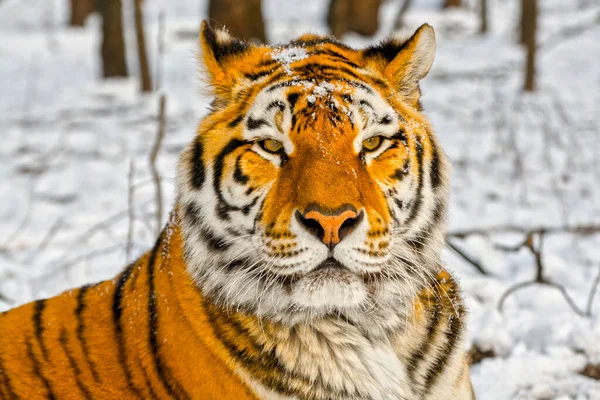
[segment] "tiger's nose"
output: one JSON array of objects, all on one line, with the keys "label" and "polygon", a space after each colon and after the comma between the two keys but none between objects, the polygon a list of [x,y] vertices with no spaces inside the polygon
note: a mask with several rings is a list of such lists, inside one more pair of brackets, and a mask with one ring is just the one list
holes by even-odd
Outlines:
[{"label": "tiger's nose", "polygon": [[359,224],[363,217],[363,212],[357,213],[352,210],[346,209],[340,212],[331,214],[329,213],[326,214],[313,209],[303,214],[296,210],[295,215],[301,226],[310,233],[318,238],[331,249],[347,236],[354,231]]}]

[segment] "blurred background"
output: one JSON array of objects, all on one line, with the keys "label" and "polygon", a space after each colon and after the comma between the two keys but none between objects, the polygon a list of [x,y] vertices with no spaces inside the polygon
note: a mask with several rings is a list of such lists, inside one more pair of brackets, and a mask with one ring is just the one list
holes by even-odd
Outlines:
[{"label": "blurred background", "polygon": [[0,0],[0,311],[89,282],[110,278],[151,246],[173,203],[175,166],[179,152],[193,138],[198,120],[205,114],[210,100],[200,93],[196,72],[197,37],[201,20],[209,17],[213,25],[226,25],[235,36],[273,45],[307,32],[333,34],[355,48],[373,43],[398,31],[410,32],[426,21],[435,27],[438,47],[435,65],[422,84],[424,108],[453,164],[449,238],[443,262],[460,279],[470,312],[468,322],[473,382],[480,399],[600,399],[600,294],[595,295],[600,275],[600,0]]}]

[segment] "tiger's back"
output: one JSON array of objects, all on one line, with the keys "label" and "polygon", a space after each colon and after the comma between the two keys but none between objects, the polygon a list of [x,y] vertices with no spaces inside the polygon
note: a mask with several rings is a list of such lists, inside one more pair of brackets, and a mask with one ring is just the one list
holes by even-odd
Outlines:
[{"label": "tiger's back", "polygon": [[[115,279],[71,290],[51,299],[33,302],[0,315],[0,399],[37,399],[212,398],[251,399],[255,398],[233,372],[223,349],[215,345],[219,341],[212,331],[205,314],[186,310],[185,303],[202,304],[202,299],[186,273],[183,261],[172,248],[180,245],[177,234],[169,241],[159,240],[153,249],[130,266]],[[196,364],[202,367],[189,369]]]}]

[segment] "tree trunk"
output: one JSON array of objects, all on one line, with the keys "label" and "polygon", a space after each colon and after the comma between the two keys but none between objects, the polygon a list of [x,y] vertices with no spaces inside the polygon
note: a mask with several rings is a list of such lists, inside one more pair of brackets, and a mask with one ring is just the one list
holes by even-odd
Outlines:
[{"label": "tree trunk", "polygon": [[84,26],[85,21],[89,15],[93,13],[96,9],[94,0],[71,0],[71,6],[70,23],[69,21],[70,26]]},{"label": "tree trunk", "polygon": [[142,0],[134,0],[134,13],[137,43],[139,61],[141,86],[142,92],[148,92],[152,91],[152,82],[150,73],[145,41],[144,22],[141,4]]},{"label": "tree trunk", "polygon": [[445,0],[444,3],[444,8],[455,7],[461,7],[462,3],[461,5],[462,1],[460,0]]},{"label": "tree trunk", "polygon": [[537,0],[522,0],[523,6],[522,34],[527,51],[527,57],[525,81],[525,91],[531,92],[535,90],[535,78],[536,70],[535,66],[536,62],[536,41],[537,19]]},{"label": "tree trunk", "polygon": [[355,32],[364,36],[372,36],[377,32],[379,24],[378,17],[379,10],[382,0],[330,0],[327,22],[330,28],[332,35],[339,37],[348,32]]},{"label": "tree trunk", "polygon": [[96,3],[103,18],[102,29],[102,41],[101,52],[103,67],[103,77],[124,77],[128,76],[125,52],[125,47],[123,35],[122,12],[122,7],[121,0],[100,0]]},{"label": "tree trunk", "polygon": [[488,30],[488,0],[481,0],[480,3],[480,34],[486,34]]},{"label": "tree trunk", "polygon": [[209,19],[228,28],[231,35],[235,37],[252,41],[266,42],[264,23],[262,15],[262,0],[210,0],[209,5]]}]

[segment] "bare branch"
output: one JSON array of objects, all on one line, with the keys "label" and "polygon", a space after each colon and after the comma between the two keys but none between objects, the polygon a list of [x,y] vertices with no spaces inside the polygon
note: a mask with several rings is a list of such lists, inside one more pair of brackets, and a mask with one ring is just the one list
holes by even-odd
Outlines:
[{"label": "bare branch", "polygon": [[532,280],[530,281],[526,281],[518,283],[512,286],[503,293],[498,302],[497,308],[499,312],[502,312],[503,310],[504,303],[508,296],[517,291],[523,288],[537,284],[536,283],[536,282]]},{"label": "bare branch", "polygon": [[588,317],[591,317],[594,299],[598,286],[600,283],[600,267],[597,275],[592,285],[592,287],[589,295],[586,309],[586,313]]},{"label": "bare branch", "polygon": [[0,301],[4,302],[8,304],[13,304],[14,302],[14,301],[10,299],[1,293],[0,294]]},{"label": "bare branch", "polygon": [[592,29],[597,28],[600,23],[600,12],[598,12],[593,20],[588,23],[580,22],[570,25],[555,33],[550,36],[545,40],[541,43],[539,43],[537,47],[542,49],[546,51],[550,50],[565,41],[578,36]]},{"label": "bare branch", "polygon": [[13,241],[19,236],[22,230],[26,227],[29,222],[32,212],[33,208],[33,204],[35,200],[34,195],[34,189],[36,181],[36,177],[33,177],[30,183],[28,196],[27,207],[25,214],[22,221],[19,225],[8,237],[0,246],[0,249],[8,248]]},{"label": "bare branch", "polygon": [[62,227],[64,221],[62,217],[56,220],[35,250],[31,254],[28,258],[26,262],[27,264],[31,264],[48,246]]},{"label": "bare branch", "polygon": [[476,261],[470,256],[454,244],[449,240],[447,240],[446,245],[458,255],[473,266],[474,267],[481,273],[484,275],[488,275],[488,274],[479,262]]},{"label": "bare branch", "polygon": [[537,234],[544,232],[544,234],[549,234],[570,233],[578,235],[586,236],[600,233],[600,225],[592,224],[587,225],[567,226],[540,226],[531,228],[515,225],[509,225],[493,226],[485,228],[479,228],[453,231],[449,233],[449,237],[464,238],[473,235],[489,236],[493,234],[508,233]]},{"label": "bare branch", "polygon": [[544,277],[544,267],[542,255],[544,231],[537,233],[539,237],[539,242],[536,248],[534,241],[534,233],[529,233],[524,242],[517,246],[511,247],[505,247],[510,251],[517,251],[523,248],[527,248],[534,255],[536,267],[536,274],[533,279],[515,284],[507,289],[500,298],[497,307],[500,312],[502,312],[504,303],[508,296],[523,288],[539,284],[551,287],[560,291],[563,297],[571,309],[578,315],[584,317],[588,316],[588,314],[577,306],[569,294],[564,286],[554,282],[552,282]]},{"label": "bare branch", "polygon": [[156,201],[157,235],[160,234],[162,223],[162,214],[163,210],[162,201],[162,193],[160,177],[156,165],[156,160],[161,147],[162,141],[165,133],[166,117],[166,95],[161,95],[159,105],[158,128],[155,142],[152,148],[150,156],[150,168],[154,180],[156,192],[155,193]]}]

